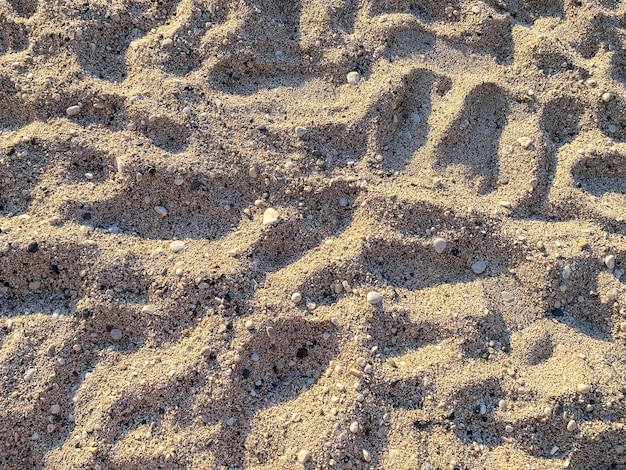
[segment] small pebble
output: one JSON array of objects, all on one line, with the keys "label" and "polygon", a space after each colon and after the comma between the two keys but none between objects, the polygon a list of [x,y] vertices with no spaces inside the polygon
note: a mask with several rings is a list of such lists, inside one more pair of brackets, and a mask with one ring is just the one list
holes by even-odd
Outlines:
[{"label": "small pebble", "polygon": [[24,376],[24,380],[27,382],[30,382],[34,377],[36,370],[35,368],[31,368],[27,370]]},{"label": "small pebble", "polygon": [[276,335],[276,332],[274,328],[270,326],[266,327],[266,332],[267,336],[271,339],[274,339]]},{"label": "small pebble", "polygon": [[60,412],[61,408],[59,404],[53,404],[50,408],[50,413],[53,415],[58,415]]},{"label": "small pebble", "polygon": [[367,299],[372,305],[376,305],[382,302],[382,297],[378,292],[374,291],[370,291],[367,295]]},{"label": "small pebble", "polygon": [[583,393],[585,394],[591,391],[591,386],[590,384],[586,384],[582,383],[577,385],[577,390],[579,393]]},{"label": "small pebble", "polygon": [[347,74],[347,82],[351,85],[355,86],[358,85],[361,79],[361,75],[356,71],[352,71]]},{"label": "small pebble", "polygon": [[122,335],[122,330],[117,328],[113,328],[110,332],[111,338],[116,341],[121,339],[123,334]]},{"label": "small pebble", "polygon": [[619,327],[622,332],[626,332],[626,322],[621,322],[619,326]]},{"label": "small pebble", "polygon": [[295,129],[296,135],[301,138],[307,133],[307,128],[306,128],[302,126],[297,126]]},{"label": "small pebble", "polygon": [[276,222],[280,219],[279,213],[274,209],[270,207],[265,210],[263,217],[263,225],[268,225],[272,224]]},{"label": "small pebble", "polygon": [[255,326],[253,321],[251,320],[247,320],[245,323],[245,325],[246,329],[250,330],[254,330]]},{"label": "small pebble", "polygon": [[613,255],[609,255],[604,258],[604,263],[608,269],[613,270],[615,267],[615,256]]},{"label": "small pebble", "polygon": [[503,412],[507,411],[507,402],[503,399],[498,402],[498,406],[499,410]]},{"label": "small pebble", "polygon": [[524,136],[517,139],[518,144],[522,147],[522,148],[527,149],[530,147],[533,141],[528,137]]},{"label": "small pebble", "polygon": [[570,420],[567,424],[567,426],[566,427],[569,432],[574,432],[578,430],[578,426],[576,421],[574,420]]},{"label": "small pebble", "polygon": [[512,425],[506,425],[505,428],[505,432],[511,434],[509,433],[513,433],[514,429]]},{"label": "small pebble", "polygon": [[231,417],[226,420],[226,424],[229,426],[233,426],[235,424],[236,420],[236,418],[235,417]]},{"label": "small pebble", "polygon": [[433,244],[435,251],[439,254],[443,253],[447,245],[447,241],[441,238],[435,238],[433,242]]},{"label": "small pebble", "polygon": [[486,262],[481,260],[474,263],[471,266],[472,271],[476,274],[480,274],[483,273],[486,269]]},{"label": "small pebble", "polygon": [[571,274],[571,269],[569,266],[565,266],[562,272],[562,278],[566,280],[570,278]]},{"label": "small pebble", "polygon": [[27,247],[27,251],[30,253],[34,253],[38,251],[39,246],[37,242],[30,242]]},{"label": "small pebble", "polygon": [[529,181],[529,186],[530,184],[531,188],[536,188],[538,184],[539,181],[538,178],[531,178]]},{"label": "small pebble", "polygon": [[168,212],[166,208],[162,206],[155,206],[154,209],[155,212],[159,215],[163,217],[165,217],[166,216]]},{"label": "small pebble", "polygon": [[362,453],[363,459],[364,461],[369,462],[371,461],[371,454],[368,450],[364,449],[362,449]]},{"label": "small pebble", "polygon": [[511,293],[507,291],[503,291],[502,293],[502,297],[505,303],[510,303],[514,301],[514,295]]},{"label": "small pebble", "polygon": [[161,43],[162,47],[166,48],[170,48],[173,47],[173,40],[170,38],[165,38]]},{"label": "small pebble", "polygon": [[66,114],[69,116],[74,116],[80,113],[80,112],[82,108],[80,105],[73,105],[75,106],[71,106],[66,109]]},{"label": "small pebble", "polygon": [[311,455],[310,451],[303,449],[298,452],[297,458],[299,463],[303,464],[307,462],[311,457]]},{"label": "small pebble", "polygon": [[302,300],[302,296],[301,293],[297,292],[295,292],[291,295],[291,299],[293,303],[297,304]]},{"label": "small pebble", "polygon": [[612,94],[608,92],[606,93],[604,93],[601,98],[602,98],[602,101],[606,103],[610,101],[612,98]]},{"label": "small pebble", "polygon": [[186,248],[186,246],[185,242],[177,240],[170,242],[170,250],[175,253],[178,253],[182,251]]},{"label": "small pebble", "polygon": [[357,421],[353,421],[350,425],[349,429],[350,429],[351,432],[355,434],[359,432],[359,425]]}]

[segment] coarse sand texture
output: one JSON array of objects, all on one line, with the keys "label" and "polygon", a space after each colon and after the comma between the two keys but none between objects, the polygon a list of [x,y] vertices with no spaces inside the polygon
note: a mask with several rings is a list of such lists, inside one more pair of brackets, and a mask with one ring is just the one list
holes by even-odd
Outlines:
[{"label": "coarse sand texture", "polygon": [[626,0],[0,0],[0,469],[99,470],[197,469],[304,470],[626,470],[626,91]]}]

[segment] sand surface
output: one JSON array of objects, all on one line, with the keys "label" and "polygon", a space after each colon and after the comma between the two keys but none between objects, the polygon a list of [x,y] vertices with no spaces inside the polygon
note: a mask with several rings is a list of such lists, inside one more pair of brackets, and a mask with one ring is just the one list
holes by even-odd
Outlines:
[{"label": "sand surface", "polygon": [[0,2],[0,457],[1,469],[538,469],[626,469],[626,316],[624,312],[626,249],[626,5],[619,0],[309,0],[52,1],[4,0]]}]

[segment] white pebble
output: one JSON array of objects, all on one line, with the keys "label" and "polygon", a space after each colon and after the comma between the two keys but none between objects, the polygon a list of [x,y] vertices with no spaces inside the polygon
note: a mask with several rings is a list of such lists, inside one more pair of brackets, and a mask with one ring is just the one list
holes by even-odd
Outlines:
[{"label": "white pebble", "polygon": [[307,462],[311,457],[311,455],[310,451],[303,449],[298,452],[297,458],[299,463],[303,464]]},{"label": "white pebble", "polygon": [[514,429],[512,425],[506,425],[505,428],[505,432],[511,434],[509,433],[513,433]]},{"label": "white pebble", "polygon": [[66,109],[66,114],[69,116],[74,116],[80,113],[82,106],[78,105],[73,105],[75,106],[71,106]]},{"label": "white pebble", "polygon": [[175,253],[178,253],[182,251],[186,248],[186,246],[185,242],[179,240],[175,240],[170,243],[170,250]]},{"label": "white pebble", "polygon": [[447,241],[441,238],[435,238],[433,242],[433,244],[435,251],[439,254],[443,253],[447,245]]},{"label": "white pebble", "polygon": [[350,429],[351,432],[355,434],[359,432],[359,425],[357,421],[353,421],[350,425],[349,429]]},{"label": "white pebble", "polygon": [[366,358],[360,357],[358,358],[357,358],[356,362],[359,367],[364,368],[367,364]]},{"label": "white pebble", "polygon": [[356,71],[352,71],[347,74],[347,81],[350,85],[354,85],[354,86],[358,85],[361,79],[361,75]]},{"label": "white pebble", "polygon": [[580,393],[586,393],[590,392],[591,388],[591,386],[590,384],[582,383],[577,385],[577,391]]},{"label": "white pebble", "polygon": [[615,266],[615,256],[613,255],[609,255],[604,258],[604,263],[608,269],[613,270]]},{"label": "white pebble", "polygon": [[155,206],[154,209],[155,212],[159,215],[163,217],[165,217],[166,216],[168,212],[166,208],[162,206]]},{"label": "white pebble", "polygon": [[517,139],[517,141],[522,148],[527,149],[530,147],[533,141],[528,137],[524,136]]},{"label": "white pebble", "polygon": [[36,370],[35,368],[31,368],[27,370],[24,376],[24,380],[27,382],[30,382],[34,377]]},{"label": "white pebble", "polygon": [[121,339],[123,334],[122,335],[122,330],[117,328],[113,328],[110,332],[111,338],[116,341]]},{"label": "white pebble", "polygon": [[302,126],[297,126],[295,129],[296,135],[301,138],[307,133],[307,128],[306,128]]},{"label": "white pebble", "polygon": [[156,310],[155,311],[155,307],[151,305],[144,305],[146,306],[142,307],[142,312],[145,313],[150,314],[154,314]]},{"label": "white pebble", "polygon": [[367,295],[367,299],[373,306],[382,302],[382,295],[375,291],[369,291]]},{"label": "white pebble", "polygon": [[500,400],[498,404],[498,408],[503,412],[507,411],[508,405],[507,407],[507,402],[503,399],[501,400]]},{"label": "white pebble", "polygon": [[170,48],[173,47],[173,40],[170,38],[165,38],[161,43],[162,47],[166,48]]},{"label": "white pebble", "polygon": [[574,420],[570,420],[567,424],[567,426],[566,427],[569,432],[574,432],[578,430],[578,426],[576,421]]},{"label": "white pebble", "polygon": [[481,260],[472,264],[471,267],[472,271],[476,274],[480,274],[483,273],[486,269],[486,262]]},{"label": "white pebble", "polygon": [[504,302],[509,303],[513,302],[515,299],[514,295],[511,293],[507,291],[503,291],[502,293],[502,297],[504,301]]},{"label": "white pebble", "polygon": [[245,323],[245,325],[246,329],[250,330],[254,330],[255,326],[253,321],[251,320],[247,320]]},{"label": "white pebble", "polygon": [[571,274],[571,269],[569,266],[565,266],[562,272],[562,278],[566,280],[570,278]]},{"label": "white pebble", "polygon": [[612,94],[608,92],[606,93],[604,93],[601,98],[602,98],[602,101],[606,103],[610,101],[612,98]]},{"label": "white pebble", "polygon": [[371,461],[371,454],[368,450],[364,449],[362,449],[362,453],[363,459],[364,461],[369,462]]},{"label": "white pebble", "polygon": [[291,296],[291,300],[296,304],[297,304],[302,300],[302,296],[301,293],[297,292],[293,292]]},{"label": "white pebble", "polygon": [[263,217],[263,225],[268,225],[272,224],[276,222],[280,219],[279,213],[274,209],[270,207],[265,210]]}]

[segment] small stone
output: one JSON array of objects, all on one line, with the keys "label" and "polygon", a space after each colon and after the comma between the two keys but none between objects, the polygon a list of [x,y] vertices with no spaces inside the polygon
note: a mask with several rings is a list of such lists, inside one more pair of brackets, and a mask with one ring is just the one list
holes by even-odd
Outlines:
[{"label": "small stone", "polygon": [[507,411],[508,406],[506,401],[503,399],[498,402],[498,406],[499,410],[503,412]]},{"label": "small stone", "polygon": [[161,41],[161,43],[162,47],[166,48],[170,48],[173,47],[173,41],[171,38],[167,38]]},{"label": "small stone", "polygon": [[502,299],[507,303],[512,303],[514,300],[514,295],[511,293],[507,291],[503,291],[502,294]]},{"label": "small stone", "polygon": [[117,328],[113,328],[110,332],[111,338],[116,341],[121,339],[123,335],[122,332],[122,330]]},{"label": "small stone", "polygon": [[31,368],[27,370],[24,376],[24,380],[27,382],[30,382],[34,377],[36,370],[35,368]]},{"label": "small stone", "polygon": [[73,105],[75,106],[71,106],[66,109],[66,114],[69,116],[74,116],[79,114],[82,108],[82,106],[78,105]]},{"label": "small stone", "polygon": [[53,415],[58,415],[60,412],[61,408],[59,404],[53,404],[50,408],[50,413]]},{"label": "small stone", "polygon": [[591,386],[590,384],[582,383],[577,385],[577,392],[585,394],[591,391]]},{"label": "small stone", "polygon": [[308,130],[305,127],[301,126],[297,126],[295,129],[296,135],[301,138],[306,134]]},{"label": "small stone", "polygon": [[175,240],[170,243],[170,250],[174,253],[178,253],[182,251],[186,248],[186,246],[185,242],[179,240]]},{"label": "small stone", "polygon": [[364,449],[362,449],[362,453],[363,459],[364,461],[369,462],[371,461],[371,454],[368,450]]},{"label": "small stone", "polygon": [[443,253],[447,245],[447,241],[441,238],[435,238],[433,242],[433,244],[435,251],[439,254]]},{"label": "small stone", "polygon": [[481,8],[480,7],[476,5],[471,8],[471,11],[475,14],[479,14],[481,12]]},{"label": "small stone", "polygon": [[513,433],[514,429],[512,425],[506,425],[505,428],[505,432],[508,433],[508,434]]},{"label": "small stone", "polygon": [[518,137],[517,141],[520,146],[525,149],[527,149],[531,146],[532,142],[533,142],[531,138],[524,136],[519,138]]},{"label": "small stone", "polygon": [[351,432],[355,434],[359,432],[359,425],[357,421],[353,421],[350,425],[349,429],[350,429]]},{"label": "small stone", "polygon": [[608,269],[613,270],[615,267],[615,256],[613,255],[609,255],[604,258],[604,263]]},{"label": "small stone", "polygon": [[351,85],[355,86],[359,84],[361,77],[360,73],[356,71],[352,71],[347,74],[347,82]]},{"label": "small stone", "polygon": [[297,292],[293,292],[291,296],[291,299],[293,303],[297,304],[302,300],[302,296],[301,293]]},{"label": "small stone", "polygon": [[148,314],[154,314],[156,310],[154,306],[152,305],[146,305],[142,307],[142,312]]},{"label": "small stone", "polygon": [[255,328],[254,322],[251,320],[247,320],[245,323],[245,328],[249,330],[254,330]]},{"label": "small stone", "polygon": [[529,184],[531,188],[536,188],[538,184],[539,181],[538,178],[532,178],[529,180]]},{"label": "small stone", "polygon": [[606,93],[604,93],[601,98],[603,102],[607,103],[608,102],[612,99],[612,94],[608,92]]},{"label": "small stone", "polygon": [[569,266],[565,266],[562,272],[562,278],[566,280],[570,278],[571,274],[571,269]]},{"label": "small stone", "polygon": [[364,368],[367,364],[366,358],[360,357],[358,358],[357,358],[356,362],[359,367]]},{"label": "small stone", "polygon": [[311,452],[307,450],[303,449],[298,452],[297,458],[299,463],[303,464],[307,462],[311,457]]},{"label": "small stone", "polygon": [[236,418],[235,417],[231,417],[226,420],[226,424],[229,426],[233,426],[235,424],[236,420]]},{"label": "small stone", "polygon": [[32,242],[27,245],[27,251],[30,253],[34,253],[38,251],[39,246],[37,242]]},{"label": "small stone", "polygon": [[276,222],[280,219],[279,213],[274,209],[270,207],[265,210],[263,217],[263,225],[268,225],[272,224]]},{"label": "small stone", "polygon": [[51,344],[47,349],[46,354],[50,357],[54,356],[56,353],[56,346],[53,344]]},{"label": "small stone", "polygon": [[574,432],[578,430],[578,426],[576,421],[574,420],[570,420],[567,424],[566,429],[570,432]]},{"label": "small stone", "polygon": [[41,282],[39,281],[34,281],[29,283],[29,289],[34,291],[39,289],[41,286]]},{"label": "small stone", "polygon": [[483,273],[486,269],[486,262],[481,260],[474,263],[471,266],[472,271],[476,274],[480,274]]},{"label": "small stone", "polygon": [[163,217],[165,217],[166,216],[168,212],[166,208],[163,206],[155,206],[154,209],[155,212],[159,215]]},{"label": "small stone", "polygon": [[274,339],[276,335],[276,331],[275,330],[272,326],[268,326],[267,328],[266,326],[266,332],[267,336],[271,339]]},{"label": "small stone", "polygon": [[257,178],[258,176],[258,169],[255,164],[249,167],[248,174],[251,179],[252,178]]},{"label": "small stone", "polygon": [[625,332],[626,332],[626,322],[621,322],[619,326],[620,330],[620,331]]},{"label": "small stone", "polygon": [[374,291],[370,291],[367,295],[367,299],[372,305],[376,305],[382,302],[382,297],[378,292]]}]

